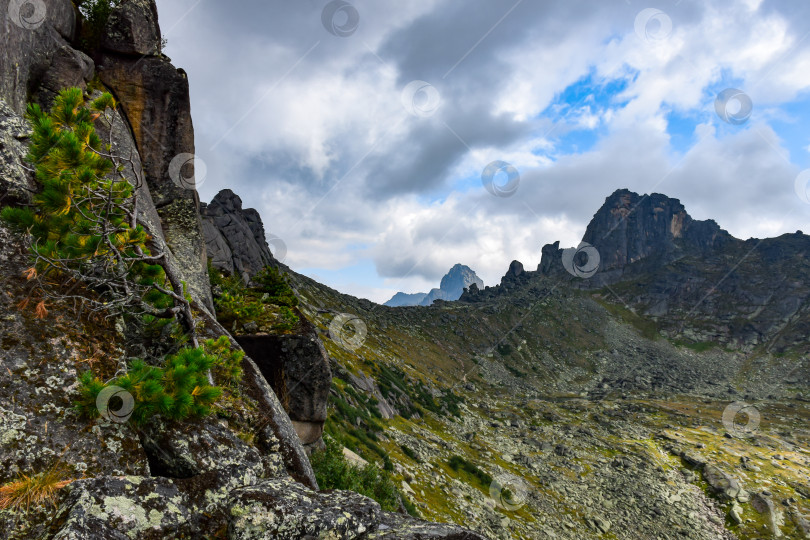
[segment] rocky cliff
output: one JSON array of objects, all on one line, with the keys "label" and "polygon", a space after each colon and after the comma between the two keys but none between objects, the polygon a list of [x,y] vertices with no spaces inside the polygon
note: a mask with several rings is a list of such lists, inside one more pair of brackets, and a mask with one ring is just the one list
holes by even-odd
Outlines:
[{"label": "rocky cliff", "polygon": [[[180,423],[157,419],[144,427],[102,419],[90,422],[76,414],[71,405],[78,396],[78,374],[91,369],[107,380],[118,374],[144,344],[134,343],[128,329],[115,320],[76,311],[72,304],[59,301],[49,304],[46,313],[22,309],[30,292],[23,273],[31,264],[24,237],[0,223],[0,275],[5,288],[0,299],[0,338],[2,342],[0,420],[0,485],[51,471],[61,479],[50,504],[36,504],[24,510],[0,509],[0,531],[4,538],[139,538],[218,537],[241,538],[482,538],[455,526],[431,524],[383,512],[375,501],[351,492],[320,492],[311,466],[290,416],[261,369],[248,355],[243,358],[243,378],[229,400],[218,407],[217,414]],[[98,43],[81,52],[80,36],[85,20],[70,0],[0,1],[4,30],[0,35],[0,204],[27,204],[38,187],[25,156],[31,130],[23,116],[27,102],[36,101],[47,107],[60,89],[77,86],[92,95],[104,89],[114,94],[120,106],[110,131],[101,133],[132,165],[126,176],[137,188],[139,223],[146,229],[156,248],[166,253],[168,267],[186,283],[202,339],[231,335],[216,321],[206,265],[206,250],[193,169],[194,137],[191,119],[187,77],[160,52],[160,29],[154,0],[123,0],[104,23]],[[270,253],[255,222],[245,233],[257,243],[262,263]],[[305,399],[297,404],[306,418],[322,422],[324,411]],[[238,245],[238,231],[223,225],[230,246]],[[216,222],[228,204],[205,214]],[[292,371],[289,375],[311,383],[304,374]],[[322,387],[310,385],[309,390],[323,392]]]},{"label": "rocky cliff", "polygon": [[477,287],[483,287],[483,282],[472,269],[459,263],[453,266],[442,278],[439,288],[434,288],[428,293],[416,293],[410,294],[399,292],[383,304],[390,307],[419,305],[429,306],[436,300],[454,301],[460,298],[465,289],[473,285]]},{"label": "rocky cliff", "polygon": [[202,204],[200,209],[207,254],[214,267],[228,273],[240,276],[245,282],[249,282],[251,277],[266,266],[276,262],[268,246],[264,228],[261,218],[255,209],[243,209],[241,198],[230,190],[226,189],[219,192],[209,204]]},{"label": "rocky cliff", "polygon": [[[498,286],[482,288],[472,281],[459,302],[393,309],[345,295],[292,272],[303,325],[279,336],[245,324],[223,327],[216,319],[205,266],[206,244],[217,268],[248,278],[271,259],[259,217],[227,190],[198,210],[190,163],[170,175],[175,157],[194,151],[186,78],[160,52],[157,12],[153,1],[128,0],[110,15],[97,48],[84,53],[77,46],[82,18],[67,0],[22,3],[0,0],[5,32],[0,35],[0,204],[26,204],[38,187],[24,157],[31,130],[22,115],[27,101],[48,102],[64,86],[113,90],[121,104],[110,136],[114,147],[134,163],[127,179],[138,186],[140,221],[189,286],[201,338],[231,337],[249,352],[242,363],[243,379],[211,416],[180,423],[159,418],[145,426],[82,418],[73,410],[81,373],[89,369],[110,380],[142,347],[119,322],[77,311],[69,302],[51,303],[43,316],[23,308],[28,296],[26,239],[0,223],[0,486],[50,470],[60,480],[52,504],[33,505],[26,512],[0,509],[0,534],[10,538],[386,538],[393,539],[566,538],[684,538],[706,540],[763,537],[808,538],[810,505],[808,315],[808,237],[800,233],[762,240],[737,241],[712,222],[693,221],[676,199],[617,191],[600,207],[579,248],[544,247],[537,272],[513,260]],[[383,511],[375,501],[348,491],[319,491],[303,442],[313,444],[323,432],[387,470],[430,523]]]},{"label": "rocky cliff", "polygon": [[601,261],[599,273],[617,276],[628,265],[649,258],[654,258],[658,264],[663,265],[689,254],[701,255],[723,248],[734,239],[713,220],[697,221],[691,218],[680,201],[661,194],[640,195],[625,189],[616,191],[608,197],[589,223],[582,241],[597,248]]}]

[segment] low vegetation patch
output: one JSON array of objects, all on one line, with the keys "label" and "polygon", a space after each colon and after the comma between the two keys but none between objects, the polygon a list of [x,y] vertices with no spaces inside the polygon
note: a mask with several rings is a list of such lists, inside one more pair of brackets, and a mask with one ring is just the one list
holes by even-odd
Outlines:
[{"label": "low vegetation patch", "polygon": [[447,463],[453,471],[457,472],[462,471],[474,477],[483,488],[488,489],[493,480],[491,476],[472,463],[460,456],[454,454]]},{"label": "low vegetation patch", "polygon": [[413,449],[406,445],[400,445],[400,447],[405,455],[411,459],[418,463],[422,463],[421,459],[418,456]]},{"label": "low vegetation patch", "polygon": [[270,266],[266,267],[254,277],[252,286],[246,285],[239,276],[228,276],[209,265],[209,276],[213,291],[218,322],[235,333],[282,333],[294,331],[299,326],[300,320],[293,308],[298,305],[298,300],[289,284],[289,276]]},{"label": "low vegetation patch", "polygon": [[[178,353],[166,357],[162,367],[153,366],[141,359],[132,360],[127,373],[104,383],[89,370],[80,376],[80,397],[75,404],[77,411],[85,417],[94,418],[101,416],[118,421],[132,420],[136,425],[143,425],[156,414],[174,420],[206,416],[211,412],[211,407],[223,394],[222,388],[210,384],[208,373],[214,371],[223,383],[235,388],[241,380],[241,361],[245,353],[231,350],[229,339],[223,336],[217,340],[207,340],[201,347],[181,349]],[[106,388],[115,390],[102,395]],[[126,392],[120,393],[119,388]]]},{"label": "low vegetation patch", "polygon": [[342,445],[326,435],[324,441],[326,446],[324,450],[313,452],[310,460],[315,472],[316,478],[321,489],[339,489],[350,490],[369,497],[380,503],[383,510],[390,511],[397,511],[400,507],[400,495],[393,480],[388,474],[373,463],[369,463],[362,467],[358,467],[348,462],[343,454]]}]

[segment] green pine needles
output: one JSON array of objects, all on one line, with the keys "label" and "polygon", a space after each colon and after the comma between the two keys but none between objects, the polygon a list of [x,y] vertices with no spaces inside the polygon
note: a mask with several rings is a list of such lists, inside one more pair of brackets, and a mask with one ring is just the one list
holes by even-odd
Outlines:
[{"label": "green pine needles", "polygon": [[216,340],[206,340],[203,344],[203,348],[207,354],[214,358],[214,366],[213,371],[217,381],[221,381],[221,384],[236,389],[242,378],[243,371],[241,366],[245,353],[241,350],[236,350],[231,347],[230,340],[225,336],[221,336]]},{"label": "green pine needles", "polygon": [[[121,122],[114,99],[108,92],[87,104],[82,90],[74,88],[61,91],[48,113],[35,104],[29,105],[27,115],[33,129],[27,160],[34,166],[38,190],[29,206],[2,208],[0,218],[27,235],[33,265],[25,272],[33,287],[27,299],[19,305],[22,310],[31,297],[40,297],[36,316],[47,317],[46,301],[72,301],[76,308],[123,319],[170,330],[178,345],[185,342],[191,345],[165,357],[160,368],[140,359],[132,361],[126,372],[105,383],[90,371],[81,375],[78,411],[92,418],[118,409],[100,403],[110,392],[98,396],[111,385],[122,388],[133,408],[125,413],[138,425],[157,414],[175,420],[206,415],[222,394],[222,388],[214,386],[213,371],[222,384],[236,390],[241,379],[242,351],[233,351],[227,337],[198,346],[191,298],[182,279],[169,264],[158,240],[152,238],[139,219],[138,198],[144,176],[134,157],[117,154],[112,141],[114,122]],[[104,141],[95,130],[98,124],[109,137]],[[174,328],[186,333],[175,337]]]},{"label": "green pine needles", "polygon": [[[105,383],[89,371],[80,376],[80,397],[75,404],[76,410],[82,415],[89,418],[97,418],[102,415],[99,406],[108,406],[98,403],[100,393],[106,388],[114,386],[122,388],[132,397],[132,411],[123,411],[134,424],[142,425],[156,415],[176,421],[209,415],[212,406],[222,395],[222,388],[210,385],[207,376],[209,370],[214,371],[223,383],[233,387],[238,386],[242,376],[241,362],[245,352],[232,350],[229,339],[223,336],[216,340],[206,340],[201,347],[183,349],[165,359],[162,367],[152,366],[140,359],[133,360],[129,366],[128,372]],[[109,405],[111,409],[116,410],[115,405]]]},{"label": "green pine needles", "polygon": [[79,88],[70,88],[59,93],[50,112],[43,112],[37,104],[29,105],[27,115],[33,129],[27,160],[34,165],[39,190],[29,207],[5,207],[0,215],[10,225],[29,233],[33,265],[27,276],[39,285],[38,291],[43,300],[71,300],[81,308],[114,316],[125,314],[146,314],[162,318],[182,317],[187,329],[193,333],[193,317],[181,281],[166,273],[164,254],[155,249],[155,243],[139,221],[137,198],[142,175],[132,158],[116,154],[112,148],[112,140],[103,141],[96,131],[95,123],[101,123],[110,134],[118,116],[115,112],[116,102],[108,92],[88,104]]},{"label": "green pine needles", "polygon": [[269,266],[265,267],[254,276],[250,287],[237,275],[226,276],[219,270],[213,267],[209,261],[209,278],[214,294],[214,301],[218,321],[235,333],[243,332],[245,324],[255,323],[260,332],[280,333],[293,331],[300,323],[299,317],[293,310],[299,301],[289,283],[290,279],[287,273],[282,273],[276,268]]},{"label": "green pine needles", "polygon": [[277,268],[270,266],[265,266],[262,270],[257,273],[253,280],[257,284],[257,288],[268,295],[265,301],[279,306],[292,307],[297,306],[299,302],[292,289],[289,284],[289,277],[287,273],[283,273]]}]

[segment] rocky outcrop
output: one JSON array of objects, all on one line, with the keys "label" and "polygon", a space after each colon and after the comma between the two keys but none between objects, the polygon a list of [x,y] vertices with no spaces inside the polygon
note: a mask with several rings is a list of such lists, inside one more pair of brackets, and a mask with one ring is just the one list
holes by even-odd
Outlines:
[{"label": "rocky outcrop", "polygon": [[432,289],[419,305],[430,305],[437,299],[452,301],[458,299],[467,287],[475,283],[479,287],[483,287],[484,283],[475,273],[472,269],[464,265],[455,264],[441,280],[439,289]]},{"label": "rocky outcrop", "polygon": [[474,284],[478,287],[483,287],[483,282],[471,268],[461,264],[455,264],[442,279],[439,288],[434,288],[428,293],[420,293],[408,294],[400,292],[383,304],[392,307],[416,305],[429,306],[436,300],[455,301],[461,297],[465,289]]},{"label": "rocky outcrop", "polygon": [[[189,113],[187,81],[164,57],[146,56],[139,62],[130,56],[107,55],[97,67],[90,57],[77,49],[72,41],[77,35],[76,10],[69,0],[48,0],[27,3],[26,20],[16,21],[11,17],[4,18],[5,31],[0,38],[4,52],[0,57],[0,68],[4,73],[0,92],[0,198],[4,203],[25,202],[32,188],[31,175],[23,165],[28,128],[22,117],[27,102],[33,100],[46,108],[61,89],[74,86],[85,89],[96,71],[119,99],[123,112],[113,144],[133,158],[138,165],[132,176],[140,176],[145,185],[140,188],[141,210],[155,217],[146,226],[161,250],[167,251],[170,263],[188,285],[191,296],[208,309],[212,309],[195,190],[176,187],[168,175],[168,164],[176,154],[186,151],[193,153],[193,132]],[[109,31],[104,41],[109,46],[118,42],[121,50],[142,50],[146,37],[159,35],[154,1],[132,0],[122,4],[110,17]],[[44,17],[38,24],[32,18],[42,10]],[[149,75],[139,78],[135,72],[145,68]],[[8,2],[3,2],[2,11],[8,13]]]},{"label": "rocky outcrop", "polygon": [[334,538],[349,539],[370,538],[484,540],[481,536],[450,525],[431,524],[382,512],[378,503],[368,498],[349,491],[315,492],[288,478],[259,479],[256,471],[245,467],[240,469],[222,469],[193,480],[129,476],[117,477],[102,477],[74,482],[51,528],[52,538],[62,540],[97,540],[116,538],[160,539],[170,537],[200,537],[199,531],[219,531],[234,539],[269,539],[297,540],[304,538]]},{"label": "rocky outcrop", "polygon": [[[150,471],[151,475],[175,478],[190,478],[224,468],[233,467],[254,470],[264,475],[262,457],[257,449],[241,440],[235,433],[220,423],[211,421],[174,423],[158,418],[139,431],[139,437],[149,459]],[[274,477],[285,473],[283,463],[276,462],[268,473]]]},{"label": "rocky outcrop", "polygon": [[100,63],[97,67],[100,79],[113,93],[121,105],[135,139],[144,169],[144,177],[160,219],[162,234],[179,264],[184,270],[190,294],[211,310],[213,305],[207,276],[205,246],[203,239],[194,167],[194,138],[187,76],[160,53],[160,32],[154,0],[130,0],[114,10],[108,21],[102,45]]},{"label": "rocky outcrop", "polygon": [[541,261],[536,270],[544,275],[548,275],[555,271],[559,271],[562,266],[561,262],[562,258],[562,249],[560,249],[560,241],[556,241],[552,244],[546,244],[541,249]]},{"label": "rocky outcrop", "polygon": [[84,53],[64,44],[56,51],[51,59],[51,63],[42,77],[39,86],[36,90],[35,99],[41,106],[48,108],[59,91],[67,87],[78,87],[86,90],[87,84],[93,77],[95,70],[95,66],[91,58]]},{"label": "rocky outcrop", "polygon": [[[78,396],[78,375],[90,368],[106,381],[125,368],[129,354],[122,327],[101,317],[78,315],[72,305],[49,301],[44,321],[22,307],[30,292],[22,272],[31,265],[23,239],[0,224],[0,277],[4,286],[0,301],[0,384],[4,394],[0,410],[0,484],[49,470],[56,471],[68,486],[56,492],[53,508],[47,504],[22,512],[0,509],[0,530],[8,538],[144,538],[195,537],[231,533],[233,537],[249,537],[251,529],[243,509],[250,506],[250,516],[278,528],[262,530],[262,537],[299,538],[311,533],[349,537],[378,530],[386,518],[374,501],[353,493],[319,494],[313,471],[290,418],[257,365],[246,355],[238,401],[221,404],[220,414],[177,424],[157,419],[146,427],[80,418],[72,408]],[[75,47],[77,11],[69,0],[44,0],[14,4],[29,10],[16,15],[6,1],[0,3],[3,20],[0,93],[0,205],[27,203],[36,186],[24,161],[30,129],[22,116],[27,102],[34,100],[47,107],[60,89],[75,85],[85,89],[95,71],[122,105],[111,128],[97,127],[118,153],[132,162],[123,173],[137,186],[139,218],[160,251],[166,251],[168,264],[189,286],[202,339],[228,335],[207,310],[212,309],[205,264],[205,250],[191,170],[181,173],[186,183],[174,181],[168,167],[176,155],[194,152],[187,80],[159,52],[160,33],[154,1],[126,0],[112,14],[94,61]],[[324,421],[326,396],[315,389],[316,399],[298,406],[305,417]],[[330,383],[328,367],[313,378],[291,369],[296,381]],[[257,214],[248,213],[248,227],[256,238],[264,237]]]},{"label": "rocky outcrop", "polygon": [[3,30],[0,34],[0,48],[3,52],[0,56],[0,95],[14,112],[20,115],[24,113],[27,104],[39,89],[56,56],[64,47],[68,47],[75,36],[77,28],[75,10],[71,0],[45,0],[27,3],[2,0],[0,4]]},{"label": "rocky outcrop", "polygon": [[[319,493],[312,469],[290,419],[257,365],[245,356],[240,394],[256,404],[254,412],[236,409],[226,413],[233,423],[244,415],[257,414],[261,420],[247,438],[230,423],[212,416],[176,424],[158,418],[143,428],[101,420],[89,422],[72,412],[73,401],[78,398],[78,375],[90,366],[110,377],[126,360],[122,337],[113,323],[76,316],[70,305],[52,304],[47,320],[39,320],[15,307],[28,293],[23,270],[29,266],[21,238],[0,225],[0,272],[6,289],[0,297],[0,345],[3,351],[0,378],[4,398],[0,413],[0,485],[13,480],[20,474],[32,474],[57,467],[69,485],[56,494],[55,508],[45,505],[23,514],[0,510],[0,528],[10,538],[39,538],[78,539],[198,537],[226,530],[235,538],[302,538],[309,534],[332,534],[345,539],[391,530],[389,523],[397,523],[403,538],[463,538],[464,529],[392,517],[380,511],[378,503],[350,492]],[[201,338],[213,338],[226,332],[202,312]],[[311,374],[296,373],[297,380],[306,380]]]},{"label": "rocky outcrop", "polygon": [[376,401],[376,407],[381,418],[386,419],[393,419],[399,412],[383,395],[375,380],[361,372],[357,375],[350,372],[344,372],[340,374],[349,380],[354,387],[362,391],[365,395],[370,396]]},{"label": "rocky outcrop", "polygon": [[524,270],[523,264],[518,261],[512,261],[506,274],[502,277],[501,286],[507,289],[515,287],[527,281],[529,276]]},{"label": "rocky outcrop", "polygon": [[362,538],[378,528],[382,515],[379,503],[350,491],[334,491],[327,493],[311,493],[299,484],[282,479],[266,481],[255,486],[246,487],[233,492],[229,511],[231,518],[228,530],[230,538],[258,540],[268,538],[268,531],[274,531],[273,538],[292,540],[303,538],[343,538],[347,539]]},{"label": "rocky outcrop", "polygon": [[113,53],[132,56],[156,56],[160,53],[161,35],[158,20],[157,8],[155,2],[144,0],[129,0],[112,12],[107,22],[101,45],[104,50]]},{"label": "rocky outcrop", "polygon": [[609,196],[590,222],[580,246],[561,250],[559,242],[543,245],[537,272],[530,272],[511,266],[498,286],[468,291],[459,299],[463,302],[485,302],[519,289],[530,290],[535,297],[543,297],[556,288],[565,287],[595,291],[606,290],[605,300],[649,317],[660,333],[672,338],[689,342],[719,343],[735,350],[750,351],[759,346],[776,353],[788,350],[810,350],[805,338],[810,330],[810,310],[806,301],[810,296],[806,273],[800,262],[810,253],[810,237],[800,231],[775,238],[738,240],[722,229],[712,220],[700,221],[692,219],[679,201],[660,194],[640,195],[621,188]]},{"label": "rocky outcrop", "polygon": [[693,220],[678,199],[673,199],[661,194],[641,195],[622,189],[611,194],[590,221],[582,240],[598,249],[601,263],[600,272],[619,270],[630,264],[652,257],[663,265],[687,253],[702,252],[721,247],[733,238],[712,220],[702,221]]},{"label": "rocky outcrop", "polygon": [[32,174],[22,165],[29,129],[23,117],[28,101],[37,101],[44,105],[48,104],[58,90],[66,86],[85,87],[93,73],[93,63],[87,56],[71,47],[70,42],[76,34],[77,25],[73,3],[69,0],[46,0],[28,3],[3,0],[0,4],[3,28],[0,34],[0,72],[2,76],[0,80],[0,204],[20,203],[28,201],[33,187]]},{"label": "rocky outcrop", "polygon": [[0,98],[0,205],[13,204],[21,204],[29,202],[34,189],[33,175],[23,163],[22,158],[27,152],[26,145],[30,132],[30,128],[25,120],[15,112],[11,108],[4,100]]},{"label": "rocky outcrop", "polygon": [[327,402],[332,380],[328,356],[313,326],[299,313],[301,324],[296,334],[284,335],[269,334],[265,335],[244,335],[235,337],[249,356],[254,359],[264,377],[271,385],[284,406],[302,443],[310,447],[319,446],[327,413]]},{"label": "rocky outcrop", "polygon": [[208,257],[214,267],[232,275],[239,275],[246,283],[250,283],[250,278],[267,265],[272,264],[275,260],[268,246],[262,221],[257,211],[253,209],[243,209],[241,198],[230,190],[226,189],[219,192],[210,203],[201,205],[201,216]]}]

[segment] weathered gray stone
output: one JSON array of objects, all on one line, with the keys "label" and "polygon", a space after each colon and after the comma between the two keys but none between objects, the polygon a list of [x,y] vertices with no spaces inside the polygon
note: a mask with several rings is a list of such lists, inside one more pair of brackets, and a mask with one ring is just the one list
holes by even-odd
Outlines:
[{"label": "weathered gray stone", "polygon": [[375,380],[361,372],[358,376],[350,372],[346,372],[345,376],[347,376],[349,380],[354,387],[363,391],[366,395],[373,396],[377,401],[377,408],[382,418],[387,419],[393,418],[399,413],[382,394]]},{"label": "weathered gray stone", "polygon": [[305,444],[317,443],[320,439],[327,413],[327,401],[331,385],[332,376],[327,354],[313,326],[303,315],[298,313],[301,323],[299,332],[291,335],[260,335],[236,336],[237,340],[251,358],[255,360],[264,377],[271,385],[284,404],[301,440]]},{"label": "weathered gray stone", "polygon": [[716,466],[708,463],[703,469],[703,475],[706,481],[716,493],[728,499],[732,500],[736,499],[739,494],[744,492],[738,481],[733,477],[726,473]]},{"label": "weathered gray stone", "polygon": [[382,515],[379,503],[353,492],[339,490],[321,493],[314,493],[290,479],[277,479],[262,482],[257,485],[235,490],[232,495],[229,511],[230,516],[229,537],[235,540],[253,540],[264,539],[295,540],[308,537],[352,539],[364,537],[368,532],[376,529]]},{"label": "weathered gray stone", "polygon": [[[259,452],[238,438],[234,432],[222,426],[212,417],[179,423],[166,421],[158,418],[142,428],[138,434],[149,459],[151,474],[155,476],[166,476],[176,478],[188,478],[226,467],[237,466],[250,471],[258,477],[264,477],[265,473]],[[287,472],[283,471],[268,471],[272,477]]]},{"label": "weathered gray stone", "polygon": [[274,263],[274,258],[268,247],[262,220],[254,209],[243,209],[241,198],[230,190],[226,189],[219,192],[210,203],[201,205],[201,214],[207,253],[214,267],[242,278],[244,282],[249,283],[252,276],[268,265]]},{"label": "weathered gray stone", "polygon": [[158,14],[156,4],[151,0],[129,0],[113,11],[108,19],[102,44],[103,48],[111,52],[127,55],[156,55],[160,53],[161,36],[158,21]]},{"label": "weathered gray stone", "polygon": [[24,118],[15,113],[4,100],[0,97],[0,205],[26,203],[30,201],[34,186],[33,175],[24,162],[27,151],[26,143],[30,133],[30,127]]},{"label": "weathered gray stone", "polygon": [[105,52],[97,69],[102,82],[112,89],[121,106],[132,129],[143,165],[145,180],[161,221],[164,237],[179,265],[183,268],[190,294],[209,310],[214,310],[207,273],[205,247],[199,213],[199,202],[193,168],[194,160],[180,160],[185,164],[173,179],[169,166],[177,156],[194,154],[194,134],[190,111],[190,102],[187,77],[164,57],[152,55],[137,57],[121,54],[115,47],[135,50],[146,42],[148,36],[160,35],[154,0],[138,0],[125,3],[115,10],[111,18],[118,29],[140,24],[149,25],[132,35],[124,31],[106,37]]},{"label": "weathered gray stone", "polygon": [[[30,475],[54,465],[60,455],[63,463],[70,464],[66,473],[72,477],[102,474],[148,474],[148,461],[130,425],[99,421],[91,427],[72,411],[74,401],[78,396],[78,374],[85,369],[79,361],[94,353],[116,358],[124,353],[117,347],[115,330],[76,318],[72,310],[68,316],[43,320],[33,318],[28,310],[20,310],[16,305],[29,294],[23,271],[31,266],[21,235],[11,233],[0,220],[0,275],[4,290],[0,297],[0,386],[3,398],[0,402],[0,485],[13,479],[20,473]],[[80,435],[85,427],[93,429]],[[48,306],[52,310],[59,310],[59,306]]]},{"label": "weathered gray stone", "polygon": [[783,537],[780,526],[784,525],[784,516],[781,511],[776,506],[770,496],[763,493],[755,493],[751,499],[751,505],[758,513],[765,514],[768,520],[767,522],[771,535],[775,538],[779,538]]},{"label": "weathered gray stone", "polygon": [[56,540],[98,540],[138,538],[148,540],[165,538],[170,532],[176,535],[191,535],[200,528],[198,510],[192,506],[188,497],[175,480],[164,478],[153,478],[133,476],[113,477],[106,476],[97,478],[77,481],[69,486],[69,492],[54,522],[64,522],[52,538]]},{"label": "weathered gray stone", "polygon": [[74,49],[64,44],[53,54],[50,65],[41,80],[40,85],[36,91],[36,101],[45,109],[49,108],[57,94],[63,89],[71,87],[78,87],[86,91],[87,84],[93,77],[95,67],[91,58],[82,52]]},{"label": "weathered gray stone", "polygon": [[[41,81],[51,64],[53,55],[73,39],[76,29],[76,21],[74,8],[71,0],[43,0],[44,12],[44,21],[40,24],[34,18],[40,14],[30,14],[30,25],[20,20],[18,25],[9,13],[9,0],[0,0],[0,10],[2,29],[0,33],[0,75],[0,95],[18,115],[24,114],[27,103],[40,85]],[[30,2],[27,9],[36,8]]]},{"label": "weathered gray stone", "polygon": [[486,540],[486,537],[450,524],[445,524],[421,522],[402,514],[386,513],[377,529],[369,534],[369,540],[426,540],[430,539],[459,540]]}]

